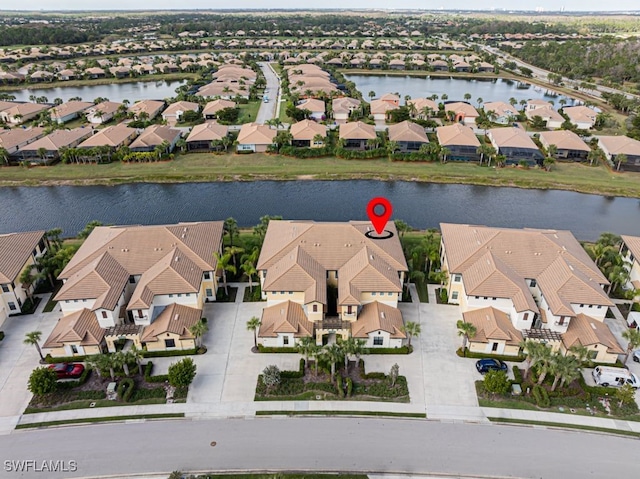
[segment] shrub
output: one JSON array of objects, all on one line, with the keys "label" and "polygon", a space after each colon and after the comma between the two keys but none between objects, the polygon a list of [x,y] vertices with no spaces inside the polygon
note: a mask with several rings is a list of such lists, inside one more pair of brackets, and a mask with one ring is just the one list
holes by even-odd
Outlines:
[{"label": "shrub", "polygon": [[58,357],[54,358],[49,354],[48,353],[45,357],[45,361],[49,364],[61,363],[68,362],[82,362],[86,361],[87,356],[78,356],[62,357]]},{"label": "shrub", "polygon": [[[281,373],[278,367],[274,365],[269,366],[265,367],[261,376],[263,385],[264,384],[267,389],[270,389],[281,384]],[[286,381],[285,384],[295,384],[295,382],[291,381]]]},{"label": "shrub", "polygon": [[296,347],[267,347],[263,346],[260,344],[258,344],[258,351],[261,353],[298,353],[298,348]]},{"label": "shrub", "polygon": [[37,396],[45,395],[54,392],[57,387],[57,374],[52,370],[47,367],[40,367],[32,371],[28,381],[28,390]]},{"label": "shrub", "polygon": [[145,365],[144,376],[146,382],[154,383],[158,383],[168,381],[168,375],[163,375],[151,376],[152,371],[153,367],[153,363],[150,361]]},{"label": "shrub", "polygon": [[537,406],[544,408],[548,408],[550,405],[550,401],[547,390],[541,386],[536,384],[533,388],[533,395]]},{"label": "shrub", "polygon": [[344,393],[342,376],[339,374],[337,374],[336,383],[336,388],[338,396],[340,399],[344,398]]},{"label": "shrub", "polygon": [[189,386],[192,382],[196,374],[196,366],[191,358],[185,358],[176,363],[170,364],[168,372],[168,379],[170,384],[175,387],[182,386]]},{"label": "shrub", "polygon": [[514,365],[512,369],[513,370],[514,378],[514,382],[518,384],[520,384],[523,382],[523,378],[521,370],[517,367],[519,366]]},{"label": "shrub", "polygon": [[448,293],[446,288],[441,288],[440,291],[439,296],[440,294],[440,301],[443,303],[448,303]]},{"label": "shrub", "polygon": [[346,395],[347,397],[351,397],[352,396],[353,386],[353,382],[351,378],[349,377],[348,376],[346,380],[347,390]]},{"label": "shrub", "polygon": [[502,395],[507,395],[510,389],[511,384],[507,377],[506,373],[502,371],[490,371],[486,373],[484,380],[484,386],[486,391],[490,393]]},{"label": "shrub", "polygon": [[192,349],[180,350],[158,351],[144,351],[144,357],[166,357],[183,356],[194,355],[199,354],[197,349]]},{"label": "shrub", "polygon": [[326,146],[318,148],[297,147],[289,146],[285,146],[281,147],[279,153],[284,156],[299,158],[316,158],[325,156],[329,156],[333,154],[333,148],[327,145]]},{"label": "shrub", "polygon": [[118,399],[125,402],[129,402],[132,393],[135,388],[135,384],[132,378],[125,378],[120,381],[117,388],[117,393]]},{"label": "shrub", "polygon": [[394,348],[384,348],[372,347],[367,349],[367,354],[410,354],[413,350],[413,346],[409,347],[405,345],[400,347]]},{"label": "shrub", "polygon": [[135,402],[140,400],[149,399],[162,399],[166,398],[166,390],[162,387],[157,387],[149,389],[141,388],[136,388],[132,389],[132,394],[130,398],[130,402]]},{"label": "shrub", "polygon": [[337,147],[334,152],[334,154],[336,157],[349,160],[350,159],[370,159],[383,157],[387,155],[386,149],[382,148],[378,148],[370,150],[354,150]]}]

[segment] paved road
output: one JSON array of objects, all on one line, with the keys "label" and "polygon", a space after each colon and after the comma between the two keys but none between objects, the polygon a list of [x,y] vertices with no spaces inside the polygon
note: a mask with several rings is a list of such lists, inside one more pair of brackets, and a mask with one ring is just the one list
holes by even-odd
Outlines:
[{"label": "paved road", "polygon": [[273,70],[271,68],[266,62],[260,62],[258,63],[266,79],[267,89],[268,93],[266,93],[269,99],[268,103],[262,103],[258,112],[256,122],[264,125],[266,121],[275,117],[279,88],[279,81]]},{"label": "paved road", "polygon": [[[252,420],[234,419],[191,421],[159,421],[131,424],[115,424],[17,432],[0,438],[0,457],[3,467],[0,477],[43,478],[49,479],[121,474],[160,473],[175,470],[293,470],[431,473],[481,476],[542,477],[546,479],[584,477],[597,478],[638,477],[638,440],[604,435],[513,426],[444,423],[421,420],[395,420],[335,418],[257,418]],[[6,460],[77,460],[78,471],[65,473],[28,471],[22,474],[6,472]]]}]

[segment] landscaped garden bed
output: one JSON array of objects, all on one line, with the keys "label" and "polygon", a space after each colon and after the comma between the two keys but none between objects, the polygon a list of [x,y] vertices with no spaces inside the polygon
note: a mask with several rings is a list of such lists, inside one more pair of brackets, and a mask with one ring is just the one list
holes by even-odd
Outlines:
[{"label": "landscaped garden bed", "polygon": [[320,360],[316,373],[315,363],[309,362],[308,366],[305,360],[301,358],[299,371],[278,371],[279,378],[276,384],[266,385],[264,378],[266,371],[258,377],[256,389],[255,400],[259,401],[280,400],[340,400],[363,401],[409,402],[409,394],[407,382],[404,376],[397,375],[394,381],[389,374],[379,372],[365,374],[364,360],[350,361],[346,371],[343,364],[336,372],[332,381],[330,370],[330,365]]}]

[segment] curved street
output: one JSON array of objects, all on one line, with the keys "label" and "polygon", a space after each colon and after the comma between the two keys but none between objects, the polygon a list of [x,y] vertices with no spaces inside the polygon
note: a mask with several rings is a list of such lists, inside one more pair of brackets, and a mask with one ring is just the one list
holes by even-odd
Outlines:
[{"label": "curved street", "polygon": [[[390,473],[439,474],[535,478],[636,478],[638,471],[638,440],[588,433],[515,426],[434,422],[425,420],[329,418],[258,418],[252,419],[230,419],[191,421],[158,421],[16,432],[0,438],[0,448],[4,468],[0,477],[44,477],[48,479],[122,474],[167,473],[173,470],[194,471],[265,470],[354,471]],[[28,459],[38,462],[45,460],[77,461],[78,471],[65,473],[28,471],[21,474],[6,471],[7,461]]]}]

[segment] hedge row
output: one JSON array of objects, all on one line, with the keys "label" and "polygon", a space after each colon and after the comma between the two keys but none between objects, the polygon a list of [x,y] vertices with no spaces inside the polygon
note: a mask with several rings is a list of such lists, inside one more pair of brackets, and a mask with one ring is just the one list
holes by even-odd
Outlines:
[{"label": "hedge row", "polygon": [[305,365],[305,359],[301,358],[300,361],[299,366],[299,370],[297,371],[281,371],[280,374],[281,378],[300,378],[304,377]]},{"label": "hedge row", "polygon": [[314,158],[333,155],[334,151],[334,147],[326,146],[318,148],[294,147],[290,146],[284,146],[280,148],[279,153],[284,156],[299,158]]},{"label": "hedge row", "polygon": [[425,153],[416,152],[404,153],[396,152],[390,155],[390,159],[394,161],[401,161],[424,162],[434,162],[438,159],[432,155]]},{"label": "hedge row", "polygon": [[370,159],[383,157],[387,155],[387,151],[383,148],[379,148],[368,150],[354,150],[338,147],[334,151],[334,155],[339,158],[346,159]]},{"label": "hedge row", "polygon": [[514,378],[514,383],[518,384],[522,384],[523,380],[522,372],[521,371],[518,367],[519,366],[514,365],[512,369],[513,370]]},{"label": "hedge row", "polygon": [[153,383],[159,383],[168,381],[168,375],[161,375],[153,376],[151,375],[153,367],[153,364],[150,360],[145,367],[144,373],[145,381]]},{"label": "hedge row", "polygon": [[123,378],[119,383],[117,389],[117,393],[118,399],[128,403],[135,388],[135,384],[132,378]]},{"label": "hedge row", "polygon": [[92,369],[86,366],[81,376],[77,380],[58,383],[58,389],[71,389],[84,384],[88,379],[91,373]]},{"label": "hedge row", "polygon": [[343,399],[344,397],[343,380],[341,375],[337,373],[336,382],[336,388],[337,394],[339,399]]},{"label": "hedge row", "polygon": [[158,357],[165,357],[184,356],[200,354],[204,354],[198,352],[198,347],[193,349],[180,350],[160,351],[144,351],[143,353],[145,358],[147,357],[151,358]]},{"label": "hedge row", "polygon": [[367,349],[367,354],[410,354],[413,350],[413,346],[409,347],[405,345],[400,347],[394,348],[384,348],[372,347]]},{"label": "hedge row", "polygon": [[540,385],[536,384],[533,388],[532,393],[533,391],[533,396],[538,407],[547,408],[551,405],[548,393],[546,389]]},{"label": "hedge row", "polygon": [[522,362],[527,358],[521,355],[517,356],[499,355],[484,353],[471,352],[466,347],[463,353],[462,348],[458,348],[456,353],[459,357],[463,357],[479,359],[490,358],[496,359],[504,361],[517,362]]},{"label": "hedge row", "polygon": [[261,353],[297,353],[299,352],[297,348],[295,347],[266,347],[260,344],[258,344],[258,351]]}]

